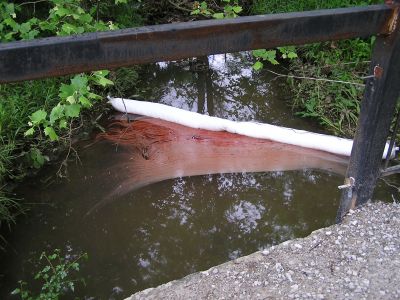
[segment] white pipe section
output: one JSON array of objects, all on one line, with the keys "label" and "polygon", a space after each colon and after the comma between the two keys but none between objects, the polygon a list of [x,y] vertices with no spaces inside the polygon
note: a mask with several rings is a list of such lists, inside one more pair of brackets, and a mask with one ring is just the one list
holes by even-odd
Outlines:
[{"label": "white pipe section", "polygon": [[[194,128],[215,131],[225,131],[255,138],[266,139],[307,148],[311,148],[344,156],[350,156],[353,142],[352,140],[300,130],[267,124],[252,122],[238,122],[205,115],[176,108],[167,105],[149,102],[119,98],[108,97],[110,103],[116,111],[141,115],[156,118]],[[385,149],[382,158],[386,158],[386,154],[390,143],[386,143]],[[395,157],[395,146],[390,156]]]}]

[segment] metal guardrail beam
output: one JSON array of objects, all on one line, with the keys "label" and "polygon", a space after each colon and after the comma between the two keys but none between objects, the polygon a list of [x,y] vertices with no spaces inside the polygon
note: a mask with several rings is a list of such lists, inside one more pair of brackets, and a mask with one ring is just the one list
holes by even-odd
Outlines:
[{"label": "metal guardrail beam", "polygon": [[198,56],[288,45],[293,45],[385,34],[389,32],[389,21],[394,9],[388,5],[375,5],[372,6],[269,15],[242,17],[234,19],[201,21],[152,26],[107,32],[102,32],[64,37],[56,37],[0,44],[0,83],[14,82],[102,69],[110,69],[137,64],[179,59]]}]

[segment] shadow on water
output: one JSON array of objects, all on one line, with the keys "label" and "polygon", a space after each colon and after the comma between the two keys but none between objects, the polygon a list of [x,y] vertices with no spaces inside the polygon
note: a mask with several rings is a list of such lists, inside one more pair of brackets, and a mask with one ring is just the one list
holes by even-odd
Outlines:
[{"label": "shadow on water", "polygon": [[[119,299],[133,292],[160,284],[290,239],[307,235],[313,230],[333,224],[340,194],[336,187],[342,182],[346,159],[328,153],[225,133],[193,129],[150,118],[140,118],[132,122],[112,121],[108,133],[99,135],[94,142],[81,143],[78,147],[81,164],[70,164],[69,178],[49,184],[43,182],[49,172],[54,173],[54,169],[46,168],[39,177],[26,181],[17,192],[29,202],[37,203],[27,217],[20,220],[9,238],[9,249],[1,259],[1,298],[5,300],[20,279],[28,281],[34,276],[34,261],[42,251],[58,248],[70,253],[87,252],[90,259],[84,263],[80,274],[87,279],[87,286],[77,295],[105,299]],[[190,64],[184,62],[162,63],[149,66],[143,80],[143,99],[159,99],[163,103],[190,110],[239,121],[254,120],[307,130],[320,131],[315,125],[294,117],[282,98],[286,96],[284,83],[265,74],[255,74],[244,62],[246,54],[216,55]]]}]

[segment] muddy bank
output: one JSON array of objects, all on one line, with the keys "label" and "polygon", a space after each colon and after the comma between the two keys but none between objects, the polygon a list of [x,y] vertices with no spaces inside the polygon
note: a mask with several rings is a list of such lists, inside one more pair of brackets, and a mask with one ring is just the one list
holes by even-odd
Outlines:
[{"label": "muddy bank", "polygon": [[398,299],[400,295],[400,204],[373,203],[350,213],[341,224],[315,231],[306,238],[291,240],[270,248],[235,260],[163,285],[137,293],[126,299],[229,299],[233,298],[250,299],[288,298],[315,299]]}]

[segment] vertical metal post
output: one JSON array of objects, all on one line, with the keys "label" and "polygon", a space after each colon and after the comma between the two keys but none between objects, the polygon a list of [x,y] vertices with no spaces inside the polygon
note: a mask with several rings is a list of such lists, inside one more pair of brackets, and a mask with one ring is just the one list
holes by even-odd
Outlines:
[{"label": "vertical metal post", "polygon": [[387,137],[389,133],[391,121],[394,113],[396,102],[400,93],[400,37],[399,22],[400,0],[386,1],[387,4],[393,7],[393,14],[387,24],[388,28],[388,34],[376,37],[376,40],[371,63],[370,72],[375,76],[367,80],[365,92],[361,105],[361,110],[348,168],[346,175],[345,182],[350,187],[342,191],[341,201],[337,215],[337,222],[341,221],[343,217],[351,208],[364,203],[371,199],[379,174],[384,149]]}]

